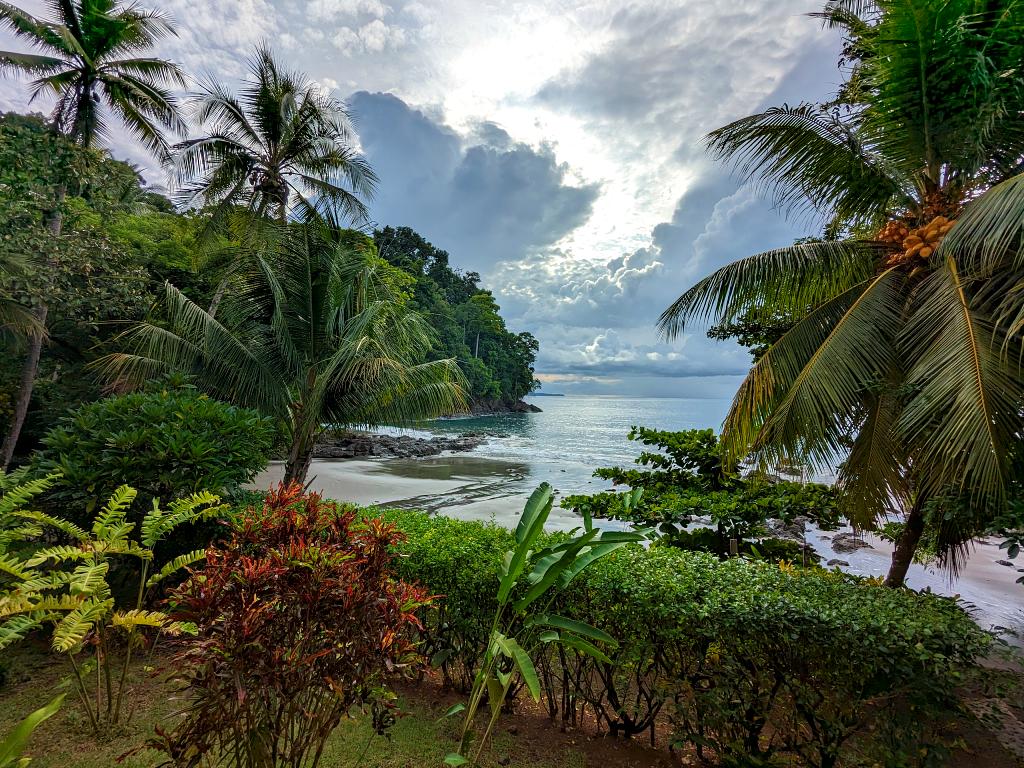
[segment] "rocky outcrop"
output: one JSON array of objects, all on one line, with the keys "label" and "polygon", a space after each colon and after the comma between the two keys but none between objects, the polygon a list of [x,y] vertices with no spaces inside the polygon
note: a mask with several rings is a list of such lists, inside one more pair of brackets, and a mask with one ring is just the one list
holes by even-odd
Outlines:
[{"label": "rocky outcrop", "polygon": [[481,400],[471,404],[469,411],[470,415],[478,416],[507,413],[537,413],[542,412],[542,409],[533,404],[524,401],[508,402],[493,400]]},{"label": "rocky outcrop", "polygon": [[832,541],[832,547],[836,553],[845,553],[855,551],[859,549],[868,548],[875,548],[863,539],[859,534],[850,532],[837,534]]},{"label": "rocky outcrop", "polygon": [[446,451],[470,451],[481,445],[488,435],[482,433],[468,433],[451,437],[443,436],[428,438],[420,438],[407,435],[385,435],[369,433],[347,432],[326,434],[318,442],[314,452],[314,458],[323,459],[335,459],[373,457],[407,458],[437,455]]},{"label": "rocky outcrop", "polygon": [[805,537],[805,531],[806,523],[810,520],[807,517],[799,516],[788,522],[776,519],[768,520],[766,526],[771,537],[799,542],[803,542]]}]

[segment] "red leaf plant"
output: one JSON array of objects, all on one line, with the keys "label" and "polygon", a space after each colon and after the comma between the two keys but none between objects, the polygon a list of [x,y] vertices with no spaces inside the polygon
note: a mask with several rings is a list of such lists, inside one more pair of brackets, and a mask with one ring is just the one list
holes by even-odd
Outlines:
[{"label": "red leaf plant", "polygon": [[369,711],[380,733],[393,721],[393,698],[385,686],[397,676],[418,671],[423,661],[412,642],[421,626],[415,613],[431,601],[424,591],[393,577],[391,547],[402,535],[378,519],[362,519],[355,508],[328,502],[294,484],[269,491],[264,507],[250,507],[233,522],[229,539],[208,549],[205,565],[171,596],[175,620],[195,623],[199,635],[175,660],[190,697],[182,723],[171,733],[161,731],[149,745],[165,753],[173,766],[219,765],[243,768],[318,766],[328,736],[346,715]]}]

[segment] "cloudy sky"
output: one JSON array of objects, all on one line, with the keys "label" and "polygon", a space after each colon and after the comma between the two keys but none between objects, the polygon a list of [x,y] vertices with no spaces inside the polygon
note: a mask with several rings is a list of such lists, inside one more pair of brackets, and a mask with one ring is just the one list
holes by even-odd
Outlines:
[{"label": "cloudy sky", "polygon": [[[493,290],[511,329],[534,332],[542,344],[537,369],[547,391],[706,397],[729,397],[748,366],[749,355],[735,344],[711,342],[699,331],[668,344],[659,341],[654,324],[659,313],[691,282],[734,258],[791,242],[814,227],[805,220],[786,220],[752,189],[736,183],[726,167],[708,161],[700,140],[710,129],[768,105],[824,97],[838,84],[838,41],[804,14],[818,5],[812,0],[651,0],[631,3],[600,0],[413,0],[146,0],[174,16],[180,37],[163,45],[158,54],[181,62],[190,73],[232,81],[244,75],[247,55],[259,41],[268,40],[282,58],[346,100],[355,116],[362,146],[382,181],[370,210],[377,225],[410,226],[452,254],[453,264],[482,273],[485,286]],[[23,85],[0,80],[0,109],[25,109]],[[144,153],[119,136],[112,141],[114,154],[148,166]],[[38,0],[13,0],[30,12],[42,13]],[[0,32],[0,48],[17,47]]]}]

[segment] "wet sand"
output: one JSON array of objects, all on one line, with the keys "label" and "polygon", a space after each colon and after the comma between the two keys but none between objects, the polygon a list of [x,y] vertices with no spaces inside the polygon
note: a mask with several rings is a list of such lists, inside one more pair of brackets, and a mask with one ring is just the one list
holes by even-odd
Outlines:
[{"label": "wet sand", "polygon": [[[526,463],[460,454],[408,459],[314,460],[309,476],[310,487],[330,497],[358,504],[422,509],[461,519],[490,521],[513,527],[533,486],[531,467]],[[945,571],[914,564],[908,575],[908,585],[916,589],[929,589],[944,595],[960,595],[981,626],[1003,628],[1024,635],[1024,585],[1016,584],[1024,559],[1018,558],[1013,567],[998,564],[1006,555],[994,543],[978,543],[959,579],[951,585]],[[835,553],[830,542],[835,533],[809,529],[806,541],[823,556],[823,563],[834,558],[850,563],[842,569],[861,575],[884,576],[891,560],[892,545],[870,535],[865,538],[871,547],[847,553]],[[567,530],[580,525],[580,517],[556,505],[549,520],[549,528]],[[254,480],[255,487],[266,488],[282,477],[283,465],[275,462]],[[623,529],[624,523],[606,522],[601,527]]]}]

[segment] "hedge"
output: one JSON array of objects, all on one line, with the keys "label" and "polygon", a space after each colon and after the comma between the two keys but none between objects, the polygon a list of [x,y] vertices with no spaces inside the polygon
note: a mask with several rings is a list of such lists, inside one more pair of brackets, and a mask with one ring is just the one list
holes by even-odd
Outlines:
[{"label": "hedge", "polygon": [[[656,719],[671,724],[673,749],[694,744],[701,756],[734,765],[804,764],[826,768],[837,765],[937,765],[945,753],[944,722],[956,711],[955,691],[964,674],[986,650],[989,639],[952,598],[887,589],[871,581],[835,572],[716,558],[672,548],[630,546],[593,565],[568,587],[558,612],[604,629],[620,642],[607,665],[562,648],[536,660],[541,672],[549,715],[571,725],[587,713],[613,734],[631,735],[650,730],[652,741]],[[401,578],[418,582],[442,598],[426,629],[424,647],[449,685],[467,687],[485,646],[493,612],[501,557],[512,545],[512,533],[496,526],[404,511],[380,513],[406,534],[397,566]]]}]

